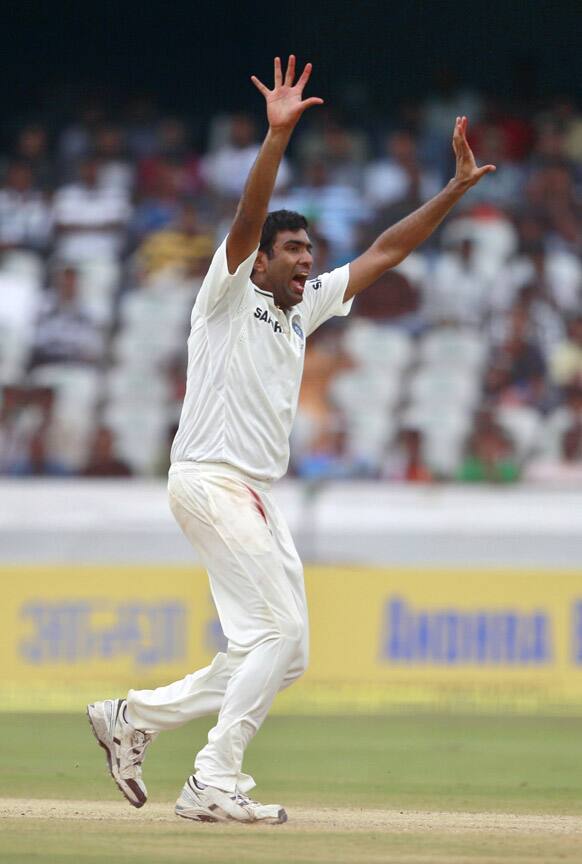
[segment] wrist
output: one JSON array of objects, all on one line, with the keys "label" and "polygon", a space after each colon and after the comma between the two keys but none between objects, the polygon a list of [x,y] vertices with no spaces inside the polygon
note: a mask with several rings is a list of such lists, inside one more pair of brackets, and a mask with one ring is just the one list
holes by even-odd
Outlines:
[{"label": "wrist", "polygon": [[269,139],[274,142],[286,146],[291,136],[294,127],[277,127],[269,126],[268,133]]},{"label": "wrist", "polygon": [[454,176],[449,182],[447,186],[450,192],[458,198],[461,198],[468,190],[473,185],[470,181],[461,179]]}]

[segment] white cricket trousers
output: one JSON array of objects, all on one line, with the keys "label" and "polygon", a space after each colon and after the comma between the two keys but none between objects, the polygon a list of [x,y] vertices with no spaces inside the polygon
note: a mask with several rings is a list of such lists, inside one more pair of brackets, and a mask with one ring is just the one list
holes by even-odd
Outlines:
[{"label": "white cricket trousers", "polygon": [[174,728],[201,716],[218,713],[217,725],[209,732],[208,742],[195,759],[195,776],[203,783],[231,792],[248,792],[255,784],[253,778],[241,772],[244,750],[263,722],[277,692],[303,674],[308,659],[308,619],[302,566],[288,528],[266,487],[225,464],[181,462],[170,468],[169,493],[171,510],[184,533],[199,554],[208,572],[211,592],[228,645],[227,653],[218,653],[210,665],[174,683],[152,690],[128,692],[128,718],[138,729],[160,731]]}]

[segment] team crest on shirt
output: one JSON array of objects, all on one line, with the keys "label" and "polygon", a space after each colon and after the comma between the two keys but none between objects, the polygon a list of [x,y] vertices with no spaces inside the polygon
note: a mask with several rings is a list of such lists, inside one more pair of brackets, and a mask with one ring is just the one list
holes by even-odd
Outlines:
[{"label": "team crest on shirt", "polygon": [[300,324],[298,320],[294,320],[292,324],[293,329],[303,342],[304,338],[304,334]]}]

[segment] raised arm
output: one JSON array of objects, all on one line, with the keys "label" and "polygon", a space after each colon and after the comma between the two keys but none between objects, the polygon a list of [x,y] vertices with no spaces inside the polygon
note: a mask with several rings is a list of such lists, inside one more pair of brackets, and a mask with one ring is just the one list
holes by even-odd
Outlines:
[{"label": "raised arm", "polygon": [[250,79],[265,98],[269,128],[256,160],[250,172],[228,237],[226,250],[229,273],[233,273],[258,245],[280,163],[294,128],[304,111],[311,106],[322,104],[323,100],[316,96],[303,100],[302,94],[312,72],[312,65],[308,62],[295,85],[295,56],[290,54],[284,79],[279,58],[274,59],[274,88],[270,90],[254,76]]},{"label": "raised arm", "polygon": [[456,158],[456,167],[455,176],[442,191],[418,209],[382,233],[366,251],[349,265],[350,275],[344,298],[347,301],[377,280],[384,272],[400,263],[419,245],[430,236],[461,197],[485,175],[496,170],[494,165],[486,165],[478,168],[466,138],[467,124],[467,117],[457,117],[452,142]]}]

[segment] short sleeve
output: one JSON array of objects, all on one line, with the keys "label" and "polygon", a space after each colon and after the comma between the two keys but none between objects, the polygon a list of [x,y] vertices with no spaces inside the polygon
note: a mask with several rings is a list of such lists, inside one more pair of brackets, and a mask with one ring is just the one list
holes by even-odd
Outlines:
[{"label": "short sleeve", "polygon": [[327,320],[335,316],[347,316],[351,310],[353,298],[344,303],[343,299],[349,280],[349,263],[330,272],[320,275],[306,283],[303,301],[307,320],[307,336],[312,333]]},{"label": "short sleeve", "polygon": [[195,302],[194,311],[204,316],[209,316],[223,310],[228,313],[239,304],[242,295],[247,288],[257,254],[258,249],[253,251],[239,266],[234,274],[230,274],[228,269],[226,249],[227,237],[214,254],[210,267],[205,277]]}]

